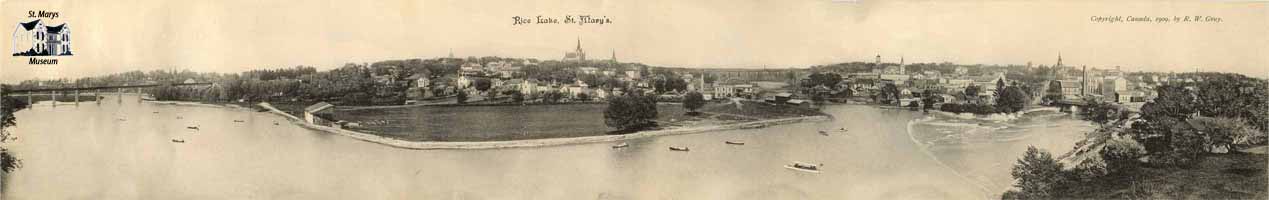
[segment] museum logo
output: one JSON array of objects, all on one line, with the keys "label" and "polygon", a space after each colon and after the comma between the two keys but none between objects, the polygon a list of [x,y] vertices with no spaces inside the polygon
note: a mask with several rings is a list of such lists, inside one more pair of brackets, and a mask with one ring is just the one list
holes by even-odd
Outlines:
[{"label": "museum logo", "polygon": [[13,38],[12,55],[16,57],[30,57],[29,64],[45,64],[50,65],[59,63],[55,56],[72,56],[73,52],[71,46],[71,30],[67,22],[56,23],[52,21],[58,18],[59,12],[40,11],[29,11],[28,21],[16,24],[13,34]]}]

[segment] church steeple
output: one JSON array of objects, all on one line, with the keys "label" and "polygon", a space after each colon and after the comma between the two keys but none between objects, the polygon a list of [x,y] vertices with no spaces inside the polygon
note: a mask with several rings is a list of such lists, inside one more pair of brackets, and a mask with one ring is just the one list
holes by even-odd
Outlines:
[{"label": "church steeple", "polygon": [[900,74],[906,74],[905,68],[904,63],[905,65],[905,57],[903,56],[901,56],[901,60],[898,67],[899,73]]},{"label": "church steeple", "polygon": [[617,59],[615,55],[615,49],[612,50],[611,61],[613,62],[617,62]]},{"label": "church steeple", "polygon": [[1056,63],[1055,67],[1061,67],[1063,66],[1062,61],[1061,53],[1059,51],[1057,59],[1057,63]]}]

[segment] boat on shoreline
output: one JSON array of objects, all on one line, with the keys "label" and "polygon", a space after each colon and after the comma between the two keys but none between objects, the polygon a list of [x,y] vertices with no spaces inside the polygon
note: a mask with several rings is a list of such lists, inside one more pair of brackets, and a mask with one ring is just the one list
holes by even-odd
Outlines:
[{"label": "boat on shoreline", "polygon": [[793,164],[786,165],[783,167],[790,169],[804,172],[815,173],[820,173],[820,169],[819,168],[824,165],[822,164],[811,164],[799,162],[794,161]]},{"label": "boat on shoreline", "polygon": [[627,143],[622,143],[612,146],[613,149],[622,148],[628,147],[630,145]]},{"label": "boat on shoreline", "polygon": [[676,147],[672,146],[668,148],[673,151],[689,151],[691,150],[687,147]]},{"label": "boat on shoreline", "polygon": [[745,142],[741,141],[725,141],[725,144],[736,145],[745,145]]}]

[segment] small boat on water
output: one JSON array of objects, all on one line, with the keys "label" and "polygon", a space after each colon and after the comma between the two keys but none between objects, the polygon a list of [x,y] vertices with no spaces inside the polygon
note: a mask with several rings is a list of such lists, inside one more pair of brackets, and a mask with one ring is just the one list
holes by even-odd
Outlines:
[{"label": "small boat on water", "polygon": [[183,117],[179,116],[177,116],[176,119],[183,119]]},{"label": "small boat on water", "polygon": [[151,113],[155,114],[158,114],[160,112],[157,111],[155,111]]},{"label": "small boat on water", "polygon": [[672,146],[668,148],[673,151],[689,151],[691,150],[687,147],[674,147]]},{"label": "small boat on water", "polygon": [[785,165],[785,169],[786,168],[799,171],[813,173],[820,173],[820,171],[819,167],[823,166],[823,164],[812,164],[797,162],[792,163],[794,164]]},{"label": "small boat on water", "polygon": [[235,122],[239,123],[246,122],[244,120],[232,120]]},{"label": "small boat on water", "polygon": [[183,140],[172,139],[171,141],[174,143],[185,143],[185,141]]},{"label": "small boat on water", "polygon": [[725,141],[725,144],[736,145],[743,145],[746,143],[742,141]]},{"label": "small boat on water", "polygon": [[198,130],[199,130],[199,127],[197,126],[187,126],[187,129]]},{"label": "small boat on water", "polygon": [[825,131],[822,130],[817,132],[822,135],[826,136],[830,135]]},{"label": "small boat on water", "polygon": [[840,128],[839,131],[844,132],[848,132],[848,130],[844,128]]},{"label": "small boat on water", "polygon": [[275,121],[274,123],[273,121],[273,125],[279,125],[279,123]]},{"label": "small boat on water", "polygon": [[612,146],[612,148],[616,149],[618,148],[622,148],[627,147],[630,145],[627,143],[622,143]]}]

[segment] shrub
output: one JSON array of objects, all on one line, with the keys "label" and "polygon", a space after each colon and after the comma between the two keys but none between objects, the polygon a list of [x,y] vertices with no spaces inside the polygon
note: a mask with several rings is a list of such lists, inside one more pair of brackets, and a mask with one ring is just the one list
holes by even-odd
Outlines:
[{"label": "shrub", "polygon": [[1026,152],[1023,157],[1018,160],[1016,165],[1014,165],[1011,174],[1016,181],[1014,187],[1018,190],[1012,190],[1006,193],[1002,198],[1009,199],[1049,199],[1058,190],[1059,186],[1063,185],[1068,181],[1062,171],[1062,164],[1052,157],[1050,153],[1042,151],[1031,145]]},{"label": "shrub", "polygon": [[1139,143],[1134,140],[1128,139],[1112,139],[1107,141],[1103,149],[1099,152],[1103,160],[1105,160],[1107,167],[1110,173],[1121,173],[1135,168],[1138,164],[1138,159],[1142,157],[1147,153],[1144,147]]}]

